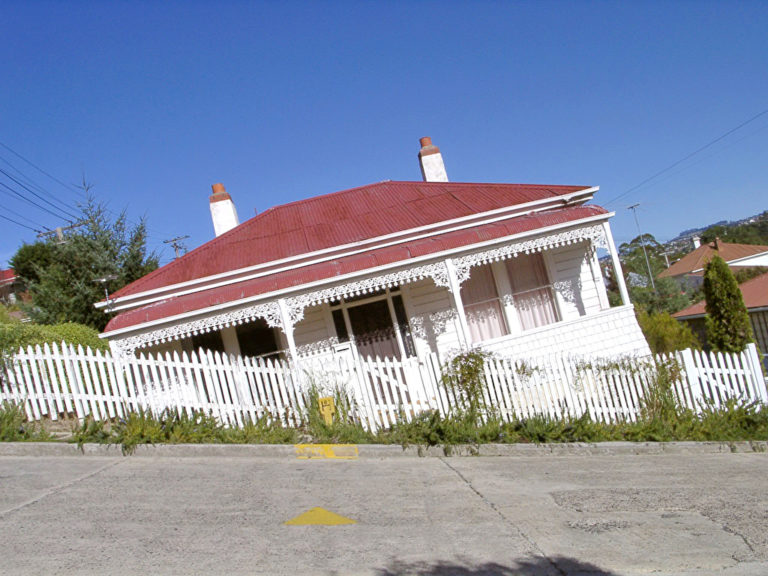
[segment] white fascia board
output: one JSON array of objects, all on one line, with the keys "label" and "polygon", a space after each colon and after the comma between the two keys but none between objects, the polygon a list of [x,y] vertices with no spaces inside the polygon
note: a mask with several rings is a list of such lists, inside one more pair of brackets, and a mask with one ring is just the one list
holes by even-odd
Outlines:
[{"label": "white fascia board", "polygon": [[[567,194],[502,208],[411,229],[291,257],[158,288],[114,299],[110,301],[112,311],[127,310],[167,298],[204,290],[314,264],[333,259],[354,255],[368,250],[386,247],[406,241],[411,241],[430,236],[432,231],[438,230],[441,234],[535,212],[558,206],[570,206],[587,203],[600,188],[596,186]],[[94,304],[96,308],[101,309],[109,306],[105,300]],[[297,265],[289,265],[298,261],[304,261]],[[266,270],[260,274],[255,272]]]},{"label": "white fascia board", "polygon": [[437,261],[503,244],[513,240],[521,240],[531,236],[538,236],[571,228],[576,228],[606,220],[615,213],[608,213],[525,232],[492,240],[413,258],[381,266],[296,286],[228,302],[206,308],[131,326],[100,334],[100,337],[106,339],[167,324],[172,324],[185,320],[229,309],[269,301],[299,293],[309,292],[316,288],[332,284],[342,284],[355,279],[376,275],[412,265],[416,266],[431,261]]}]

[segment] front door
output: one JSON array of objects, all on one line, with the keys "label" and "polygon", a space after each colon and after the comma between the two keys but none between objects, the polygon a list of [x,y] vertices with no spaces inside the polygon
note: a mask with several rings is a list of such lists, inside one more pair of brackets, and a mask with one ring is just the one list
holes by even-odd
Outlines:
[{"label": "front door", "polygon": [[401,354],[387,299],[372,302],[349,307],[348,312],[351,329],[358,352],[361,357],[400,358]]}]

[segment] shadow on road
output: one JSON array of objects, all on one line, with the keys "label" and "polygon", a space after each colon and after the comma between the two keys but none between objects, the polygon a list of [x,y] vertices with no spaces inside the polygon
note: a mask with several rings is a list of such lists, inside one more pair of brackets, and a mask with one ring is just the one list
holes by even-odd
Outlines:
[{"label": "shadow on road", "polygon": [[385,568],[378,571],[378,576],[398,576],[409,575],[432,576],[540,576],[544,575],[585,576],[616,576],[616,574],[602,569],[594,565],[571,558],[563,557],[556,557],[549,559],[541,557],[529,560],[518,561],[508,565],[493,563],[476,564],[448,562],[444,561],[434,562],[417,562],[411,563],[395,561]]}]

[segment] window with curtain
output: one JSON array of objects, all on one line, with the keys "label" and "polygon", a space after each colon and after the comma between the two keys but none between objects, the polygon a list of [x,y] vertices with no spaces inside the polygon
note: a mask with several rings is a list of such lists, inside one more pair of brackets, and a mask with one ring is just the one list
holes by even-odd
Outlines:
[{"label": "window with curtain", "polygon": [[523,254],[505,261],[512,289],[514,305],[518,313],[523,331],[556,322],[558,320],[553,291],[549,281],[542,254],[537,252],[532,254]]},{"label": "window with curtain", "polygon": [[473,342],[479,342],[508,334],[508,329],[504,317],[492,270],[490,264],[471,268],[470,278],[463,283],[461,289],[461,294],[470,335]]}]

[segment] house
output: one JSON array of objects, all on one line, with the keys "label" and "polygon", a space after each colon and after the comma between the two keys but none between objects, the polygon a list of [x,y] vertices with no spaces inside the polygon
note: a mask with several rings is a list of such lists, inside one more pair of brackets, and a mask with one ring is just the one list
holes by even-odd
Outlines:
[{"label": "house", "polygon": [[698,238],[694,236],[693,241],[695,249],[670,266],[659,274],[659,278],[672,278],[690,287],[697,288],[703,281],[703,273],[705,265],[714,255],[718,255],[734,270],[741,268],[768,266],[768,246],[727,243],[717,238],[713,242],[701,244]]},{"label": "house", "polygon": [[19,281],[13,269],[8,269],[4,270],[0,269],[0,302],[7,304],[15,304],[17,300],[17,292],[19,289]]},{"label": "house", "polygon": [[[768,369],[768,272],[743,283],[739,287],[749,314],[750,322],[758,349],[762,352],[764,363]],[[692,330],[698,337],[700,342],[706,346],[707,342],[705,301],[701,301],[672,315],[676,318],[688,324]]]},{"label": "house", "polygon": [[[502,354],[529,356],[558,352],[607,355],[649,353],[629,301],[610,227],[611,212],[590,203],[597,187],[449,182],[440,150],[424,137],[418,155],[424,181],[385,181],[274,207],[240,224],[232,198],[221,184],[214,185],[210,203],[216,238],[125,287],[97,306],[114,315],[103,334],[116,354],[207,348],[235,355],[287,357],[293,360],[334,355],[404,357],[449,353],[477,346]],[[610,308],[597,259],[597,248],[607,249],[617,270],[623,305]]]}]

